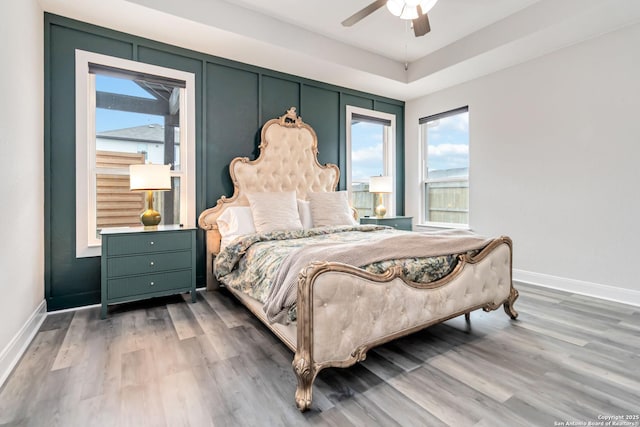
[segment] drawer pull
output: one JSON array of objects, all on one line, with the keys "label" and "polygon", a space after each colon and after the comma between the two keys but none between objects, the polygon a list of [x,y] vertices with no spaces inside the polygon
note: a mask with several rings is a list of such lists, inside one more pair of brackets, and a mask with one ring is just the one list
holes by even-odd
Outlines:
[{"label": "drawer pull", "polygon": [[150,283],[150,286],[154,286],[155,284],[152,280]]},{"label": "drawer pull", "polygon": [[154,266],[155,265],[154,261],[151,261],[150,264],[150,266]]},{"label": "drawer pull", "polygon": [[154,241],[150,241],[150,245],[154,245]]}]

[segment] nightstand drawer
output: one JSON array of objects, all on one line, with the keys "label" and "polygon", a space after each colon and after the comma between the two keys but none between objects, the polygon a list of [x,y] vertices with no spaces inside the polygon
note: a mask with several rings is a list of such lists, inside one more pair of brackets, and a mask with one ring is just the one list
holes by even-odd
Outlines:
[{"label": "nightstand drawer", "polygon": [[391,226],[399,230],[403,230],[410,231],[412,230],[411,219],[412,218],[399,218],[395,219],[390,219],[386,221],[382,222],[378,224]]},{"label": "nightstand drawer", "polygon": [[165,273],[150,274],[142,276],[134,276],[108,280],[107,286],[109,299],[128,297],[177,289],[186,289],[192,287],[192,283],[191,270],[184,270]]},{"label": "nightstand drawer", "polygon": [[107,272],[109,278],[114,277],[139,274],[152,273],[171,270],[186,269],[191,268],[192,256],[191,251],[183,251],[179,252],[169,252],[139,255],[135,255],[124,257],[116,257],[108,259],[107,264]]},{"label": "nightstand drawer", "polygon": [[165,232],[161,233],[142,233],[110,236],[107,251],[107,256],[143,253],[158,252],[173,250],[186,250],[191,249],[192,240],[190,233],[176,232]]},{"label": "nightstand drawer", "polygon": [[360,224],[374,224],[394,227],[399,230],[412,231],[412,217],[399,216],[397,217],[386,217],[382,218],[372,217],[364,217],[360,218]]}]

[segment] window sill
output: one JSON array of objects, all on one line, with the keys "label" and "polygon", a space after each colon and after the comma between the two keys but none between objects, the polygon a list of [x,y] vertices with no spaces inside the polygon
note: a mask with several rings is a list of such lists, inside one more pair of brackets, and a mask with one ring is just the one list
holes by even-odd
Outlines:
[{"label": "window sill", "polygon": [[417,229],[431,229],[435,228],[442,229],[452,229],[471,230],[471,227],[467,224],[458,224],[444,223],[428,222],[421,224],[416,224],[415,227]]},{"label": "window sill", "polygon": [[93,244],[77,245],[76,250],[76,258],[81,258],[94,257],[101,256],[101,243],[96,243],[98,244]]}]

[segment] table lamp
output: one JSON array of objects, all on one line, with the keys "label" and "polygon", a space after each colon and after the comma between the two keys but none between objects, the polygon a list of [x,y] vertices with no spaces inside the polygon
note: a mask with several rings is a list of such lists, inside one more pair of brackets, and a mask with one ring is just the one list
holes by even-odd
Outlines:
[{"label": "table lamp", "polygon": [[153,208],[153,191],[167,191],[171,190],[170,165],[148,164],[135,164],[130,166],[130,191],[147,191],[147,197],[148,207],[140,216],[142,224],[148,229],[156,228],[161,221],[161,214]]},{"label": "table lamp", "polygon": [[369,190],[370,193],[378,193],[378,205],[374,211],[377,218],[383,218],[386,213],[386,209],[384,205],[383,198],[383,194],[387,193],[391,193],[393,189],[392,176],[374,176],[370,177]]}]

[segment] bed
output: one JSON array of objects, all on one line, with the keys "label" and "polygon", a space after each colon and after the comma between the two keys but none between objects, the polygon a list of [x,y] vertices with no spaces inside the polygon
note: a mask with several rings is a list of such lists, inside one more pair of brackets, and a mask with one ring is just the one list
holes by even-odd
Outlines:
[{"label": "bed", "polygon": [[[231,293],[235,296],[295,353],[292,364],[297,380],[295,403],[302,412],[312,405],[313,383],[319,371],[328,367],[347,367],[364,360],[368,349],[463,314],[468,321],[470,312],[480,309],[491,311],[502,307],[513,320],[518,316],[513,305],[519,294],[512,284],[512,241],[504,236],[488,239],[461,232],[427,233],[401,232],[378,226],[359,226],[355,222],[316,228],[325,212],[339,212],[345,222],[344,206],[335,211],[331,204],[342,197],[336,189],[340,177],[337,165],[319,165],[316,133],[300,118],[293,107],[281,117],[267,121],[261,131],[260,155],[254,161],[246,157],[235,158],[228,167],[235,190],[231,197],[222,196],[215,206],[201,212],[198,225],[206,231],[207,290],[216,290],[220,285],[216,272]],[[307,222],[305,226],[284,232],[268,221],[287,217],[280,209],[291,209],[291,196],[296,200],[300,223]],[[261,232],[237,230],[243,215],[252,217]],[[249,265],[257,265],[253,275],[238,277],[235,272]],[[312,205],[315,223],[304,218],[309,212],[302,212],[307,200]],[[277,264],[265,257],[278,255],[280,246],[290,246],[280,258]],[[322,242],[313,247],[299,243],[318,239]],[[264,198],[274,201],[265,215]],[[378,260],[374,252],[384,252],[388,261]],[[419,263],[431,263],[429,267],[412,268]],[[421,272],[418,279],[409,273],[414,270]],[[416,251],[415,257],[406,257],[408,251]],[[392,242],[398,249],[386,248]],[[281,290],[290,287],[286,296]],[[270,299],[266,304],[260,295]]]}]

